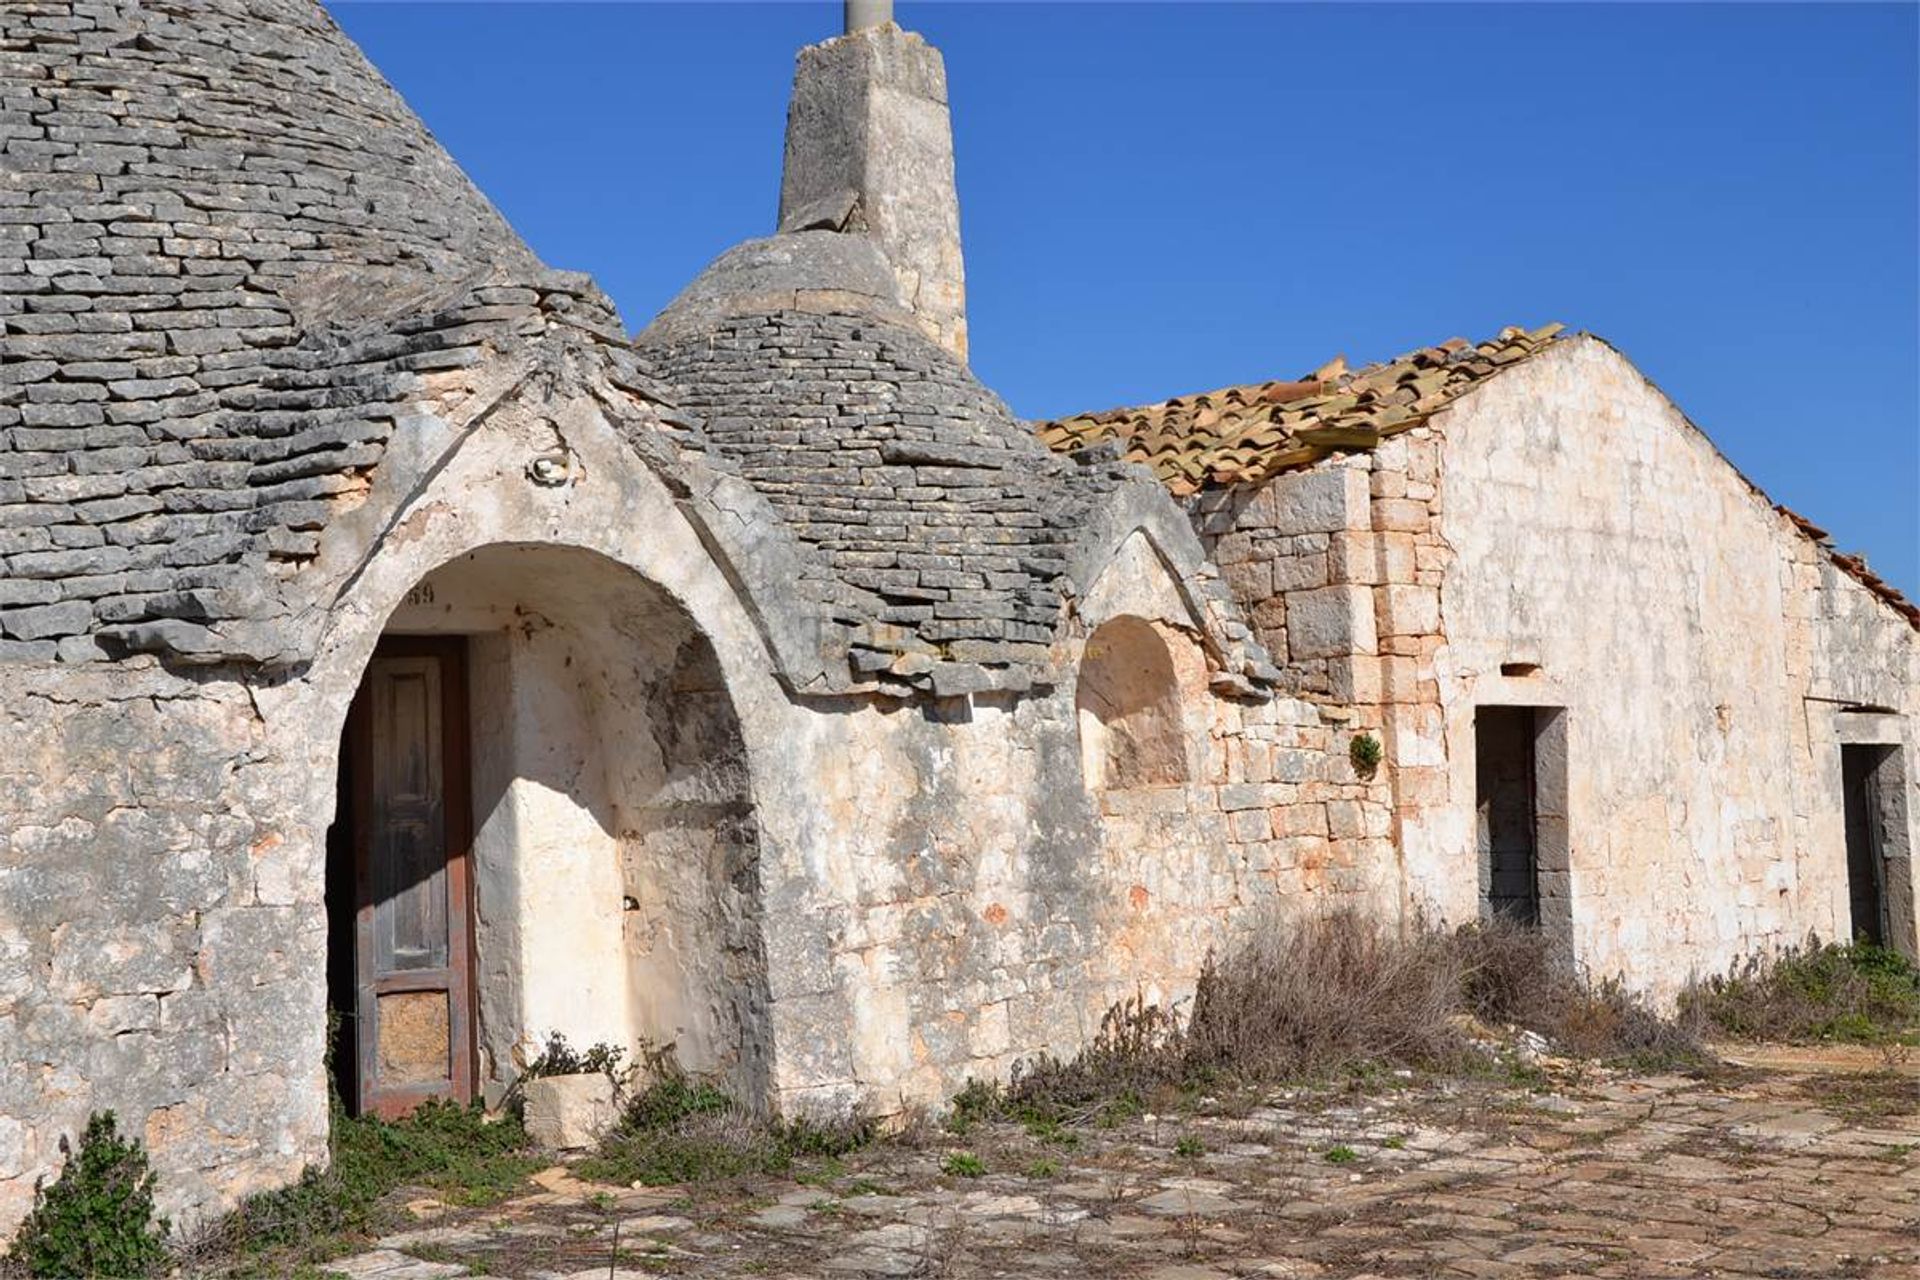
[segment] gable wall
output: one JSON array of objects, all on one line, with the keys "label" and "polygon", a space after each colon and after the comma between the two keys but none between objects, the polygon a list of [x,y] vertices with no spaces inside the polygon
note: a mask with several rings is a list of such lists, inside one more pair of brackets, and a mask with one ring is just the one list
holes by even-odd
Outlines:
[{"label": "gable wall", "polygon": [[[1475,913],[1473,707],[1491,702],[1567,706],[1572,888],[1576,953],[1598,972],[1620,972],[1662,994],[1745,953],[1848,932],[1834,699],[1871,700],[1903,711],[1908,760],[1914,751],[1914,631],[1844,576],[1767,504],[1637,371],[1597,339],[1574,339],[1508,373],[1443,415],[1439,529],[1450,552],[1439,602],[1446,642],[1433,657],[1447,789],[1410,808],[1403,830],[1410,890],[1453,919]],[[1537,675],[1503,678],[1501,663],[1537,664]]]}]

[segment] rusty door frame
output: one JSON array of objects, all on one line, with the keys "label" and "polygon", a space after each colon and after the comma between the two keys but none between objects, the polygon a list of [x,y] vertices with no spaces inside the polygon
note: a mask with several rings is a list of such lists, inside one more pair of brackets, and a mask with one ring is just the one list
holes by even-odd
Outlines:
[{"label": "rusty door frame", "polygon": [[430,1098],[447,1096],[441,1085],[377,1088],[377,1020],[371,1013],[378,996],[416,990],[449,990],[449,1087],[454,1101],[464,1103],[474,1098],[477,1076],[477,989],[473,951],[474,907],[471,868],[471,825],[470,734],[466,671],[467,642],[464,636],[382,636],[368,662],[396,658],[433,658],[440,661],[443,835],[447,870],[449,941],[446,980],[407,973],[372,979],[374,905],[370,892],[372,741],[369,683],[364,675],[350,712],[347,743],[352,765],[355,897],[356,1111],[391,1120]]}]

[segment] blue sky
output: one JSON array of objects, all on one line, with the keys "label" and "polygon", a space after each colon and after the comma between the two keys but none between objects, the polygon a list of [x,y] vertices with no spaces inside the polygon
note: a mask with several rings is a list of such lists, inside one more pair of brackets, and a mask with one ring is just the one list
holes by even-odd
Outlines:
[{"label": "blue sky", "polygon": [[[944,50],[953,101],[975,371],[1025,417],[1048,416],[1305,372],[1340,352],[1358,364],[1449,337],[1559,320],[1606,336],[1669,393],[1749,477],[1920,598],[1920,5],[1407,5],[898,3],[898,17]],[[332,1],[332,11],[546,261],[593,273],[637,329],[710,258],[734,242],[772,231],[793,51],[839,30],[840,3],[414,4]]]}]

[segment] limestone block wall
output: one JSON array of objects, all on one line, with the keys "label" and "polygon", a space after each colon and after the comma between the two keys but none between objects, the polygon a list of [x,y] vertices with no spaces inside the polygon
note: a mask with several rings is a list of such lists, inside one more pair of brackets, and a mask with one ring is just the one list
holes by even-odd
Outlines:
[{"label": "limestone block wall", "polygon": [[945,1101],[971,1077],[995,1078],[1037,1052],[1070,1055],[1092,1035],[1111,1004],[1134,994],[1184,1004],[1209,950],[1223,946],[1261,905],[1318,891],[1391,901],[1398,881],[1386,839],[1335,840],[1336,831],[1385,830],[1385,787],[1351,778],[1344,729],[1302,701],[1233,704],[1205,692],[1204,667],[1191,636],[1160,623],[1185,695],[1181,720],[1190,780],[1101,790],[1087,787],[1071,687],[1017,700],[986,696],[925,708],[864,705],[795,719],[790,748],[809,763],[804,805],[794,812],[761,790],[761,807],[808,824],[762,862],[779,1099],[789,1108],[832,1108],[861,1103],[884,1112]]},{"label": "limestone block wall", "polygon": [[[1913,628],[1844,575],[1762,497],[1654,387],[1603,342],[1568,340],[1501,376],[1436,418],[1444,506],[1435,508],[1443,564],[1438,605],[1445,642],[1411,671],[1415,690],[1427,690],[1429,661],[1439,707],[1419,698],[1419,731],[1398,742],[1402,840],[1411,894],[1450,919],[1474,914],[1474,708],[1489,703],[1565,707],[1574,947],[1585,963],[1664,994],[1744,953],[1848,932],[1836,714],[1861,702],[1881,708],[1912,759],[1916,684]],[[1423,593],[1407,603],[1422,619],[1435,603]]]},{"label": "limestone block wall", "polygon": [[233,671],[205,670],[183,678],[142,657],[115,665],[8,664],[0,671],[0,939],[0,1239],[31,1207],[35,1179],[58,1168],[60,1138],[80,1131],[90,1110],[116,1110],[125,1130],[144,1139],[163,1177],[163,1208],[174,1212],[236,1198],[289,1180],[325,1153],[326,1099],[322,1074],[325,923],[312,910],[311,857],[283,823],[290,809],[322,800],[303,763],[278,744],[253,692]]},{"label": "limestone block wall", "polygon": [[[789,1105],[834,1107],[860,1100],[881,1110],[944,1101],[970,1077],[1001,1077],[1019,1059],[1041,1052],[1072,1054],[1115,1002],[1137,993],[1177,1004],[1187,1000],[1209,949],[1224,946],[1262,905],[1321,890],[1376,901],[1397,893],[1384,783],[1352,777],[1344,716],[1293,698],[1242,701],[1215,695],[1186,604],[1145,537],[1126,538],[1076,609],[1079,663],[1098,660],[1102,624],[1117,620],[1150,627],[1167,652],[1180,760],[1177,778],[1155,771],[1142,782],[1103,786],[1084,762],[1087,708],[1070,683],[1018,699],[984,695],[915,707],[866,702],[796,721],[791,750],[811,763],[803,803],[759,799],[764,822],[795,815],[812,828],[763,863],[768,921],[819,920],[821,928],[768,927],[779,1093]],[[847,1037],[821,1036],[821,1026],[850,1027]]]},{"label": "limestone block wall", "polygon": [[[1432,659],[1441,646],[1438,594],[1446,549],[1438,531],[1437,440],[1424,425],[1368,451],[1333,458],[1310,470],[1281,474],[1260,487],[1204,491],[1192,501],[1192,516],[1238,601],[1283,670],[1286,687],[1313,705],[1320,720],[1339,729],[1325,748],[1340,758],[1327,766],[1368,787],[1361,797],[1331,796],[1309,787],[1308,798],[1327,801],[1327,857],[1335,864],[1385,869],[1369,877],[1368,898],[1377,909],[1396,918],[1422,905],[1405,894],[1399,842],[1406,806],[1441,786],[1446,772]],[[1385,756],[1375,778],[1359,779],[1342,763],[1353,737],[1362,733],[1380,740]],[[1329,887],[1308,877],[1299,890],[1311,893]]]}]

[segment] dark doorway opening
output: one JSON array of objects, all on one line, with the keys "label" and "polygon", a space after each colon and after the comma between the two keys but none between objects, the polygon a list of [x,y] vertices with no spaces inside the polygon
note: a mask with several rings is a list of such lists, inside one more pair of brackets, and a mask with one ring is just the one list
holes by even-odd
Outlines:
[{"label": "dark doorway opening", "polygon": [[1566,716],[1562,708],[1522,706],[1482,706],[1475,712],[1477,845],[1482,918],[1542,928],[1571,945],[1570,849],[1569,845]]},{"label": "dark doorway opening", "polygon": [[1484,915],[1529,926],[1539,923],[1539,869],[1537,836],[1533,708],[1522,707],[1483,707],[1476,712],[1476,774],[1478,833]]},{"label": "dark doorway opening", "polygon": [[327,918],[327,971],[328,1051],[332,1086],[350,1114],[358,1114],[358,1087],[355,982],[355,915],[358,903],[355,853],[354,800],[355,783],[352,755],[346,745],[352,725],[344,733],[339,757],[335,818],[328,831],[325,894]]},{"label": "dark doorway opening", "polygon": [[341,744],[336,819],[327,839],[328,987],[334,1084],[350,1113],[396,1117],[433,1096],[467,1101],[474,1095],[474,1007],[469,849],[471,816],[464,638],[388,637],[379,642],[350,709]]},{"label": "dark doorway opening", "polygon": [[1880,946],[1888,945],[1890,934],[1887,906],[1886,823],[1887,798],[1882,795],[1883,777],[1898,749],[1890,746],[1842,745],[1841,752],[1851,938]]}]

